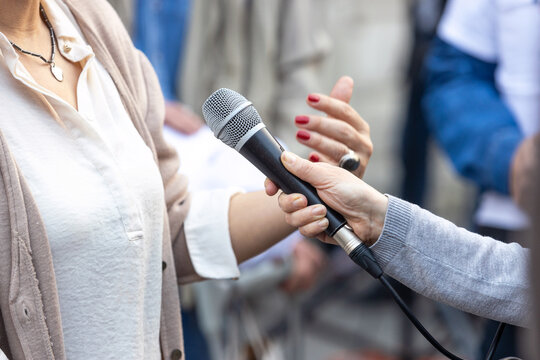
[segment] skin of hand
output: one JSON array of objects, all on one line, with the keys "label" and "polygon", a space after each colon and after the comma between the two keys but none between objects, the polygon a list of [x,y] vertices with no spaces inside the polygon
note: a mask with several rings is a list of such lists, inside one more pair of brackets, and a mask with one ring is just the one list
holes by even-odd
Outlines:
[{"label": "skin of hand", "polygon": [[305,238],[296,244],[292,253],[293,258],[292,271],[288,278],[282,283],[281,287],[285,292],[292,293],[305,291],[313,287],[317,280],[318,276],[326,265],[326,261],[324,253],[315,245]]},{"label": "skin of hand", "polygon": [[179,102],[175,101],[167,101],[165,111],[165,123],[181,133],[189,135],[194,133],[198,130],[203,126],[204,122],[201,117],[194,113],[188,106],[184,105]]},{"label": "skin of hand", "polygon": [[[327,205],[344,216],[347,222],[352,228],[355,234],[368,246],[372,245],[379,237],[382,231],[388,203],[387,197],[368,185],[351,173],[338,167],[324,163],[314,163],[301,158],[291,152],[284,152],[281,157],[281,161],[287,170],[301,179],[309,183],[316,189],[319,196]],[[336,243],[330,238],[324,232],[328,225],[328,221],[325,217],[327,209],[322,205],[307,205],[307,199],[301,194],[288,194],[281,193],[279,197],[279,206],[286,214],[285,220],[291,225],[299,229],[300,233],[307,237],[316,237],[325,242]],[[270,180],[266,178],[265,185],[266,193],[272,196],[278,192],[277,186]]]},{"label": "skin of hand", "polygon": [[534,179],[536,178],[533,174],[535,169],[535,165],[540,148],[540,134],[538,134],[522,141],[515,153],[512,161],[510,175],[510,192],[515,202],[521,207],[525,209],[527,208],[527,202],[534,190]]},{"label": "skin of hand", "polygon": [[344,76],[337,81],[329,96],[317,93],[309,94],[306,101],[309,106],[326,114],[326,116],[314,115],[300,115],[295,118],[295,124],[299,129],[296,136],[298,141],[314,150],[309,156],[310,160],[314,162],[322,161],[330,164],[337,165],[342,156],[353,150],[359,158],[360,166],[353,173],[361,179],[364,174],[366,167],[373,150],[373,146],[370,136],[370,128],[366,121],[348,104],[351,98],[354,84],[352,78]]}]

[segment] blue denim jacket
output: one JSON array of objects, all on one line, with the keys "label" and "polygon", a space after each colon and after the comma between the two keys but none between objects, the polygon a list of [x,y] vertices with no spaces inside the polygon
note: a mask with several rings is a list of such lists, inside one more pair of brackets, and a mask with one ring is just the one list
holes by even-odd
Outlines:
[{"label": "blue denim jacket", "polygon": [[523,139],[523,135],[513,115],[502,99],[495,85],[495,71],[497,64],[485,62],[463,52],[443,40],[436,38],[426,60],[425,68],[426,74],[426,91],[422,101],[423,109],[431,132],[439,144],[448,155],[457,171],[463,176],[471,180],[483,190],[494,190],[505,194],[509,193],[509,183],[510,167],[513,155],[519,144]]},{"label": "blue denim jacket", "polygon": [[183,46],[190,12],[190,0],[137,0],[133,34],[133,42],[138,49],[144,52],[152,64],[158,76],[163,93],[167,100],[177,100],[179,93],[176,84],[181,63]]}]

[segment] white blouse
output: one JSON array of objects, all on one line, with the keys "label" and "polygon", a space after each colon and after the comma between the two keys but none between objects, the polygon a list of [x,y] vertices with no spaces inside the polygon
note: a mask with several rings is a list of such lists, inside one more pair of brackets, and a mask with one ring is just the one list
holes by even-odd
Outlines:
[{"label": "white blouse", "polygon": [[[83,69],[77,84],[78,111],[55,94],[39,85],[18,59],[23,55],[14,50],[5,36],[0,32],[0,128],[33,194],[44,222],[50,243],[58,290],[66,353],[69,359],[97,358],[102,359],[160,359],[159,330],[161,304],[162,236],[165,207],[162,181],[151,152],[137,132],[124,108],[114,83],[83,38],[66,6],[59,0],[43,0],[43,5],[57,35],[59,56],[81,64]],[[234,190],[224,190],[212,195],[193,196],[193,207],[186,222],[186,235],[192,263],[201,276],[230,279],[239,275],[229,236],[227,216],[229,199]]]}]

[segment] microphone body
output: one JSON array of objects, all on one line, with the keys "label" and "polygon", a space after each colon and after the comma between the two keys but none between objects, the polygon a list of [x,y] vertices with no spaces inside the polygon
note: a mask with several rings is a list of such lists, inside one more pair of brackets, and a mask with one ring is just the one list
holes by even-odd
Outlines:
[{"label": "microphone body", "polygon": [[249,137],[238,150],[240,153],[286,193],[299,193],[305,195],[309,205],[322,204],[328,208],[327,217],[329,221],[329,225],[325,232],[331,237],[347,223],[342,215],[330,208],[321,200],[317,194],[316,189],[309,184],[298,178],[286,170],[281,161],[280,157],[284,149],[264,126]]}]

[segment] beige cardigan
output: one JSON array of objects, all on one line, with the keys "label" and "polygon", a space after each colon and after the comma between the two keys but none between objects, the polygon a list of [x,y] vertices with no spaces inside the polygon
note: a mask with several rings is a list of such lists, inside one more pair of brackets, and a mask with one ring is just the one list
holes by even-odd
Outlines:
[{"label": "beige cardigan", "polygon": [[[164,359],[178,359],[182,357],[183,345],[177,282],[187,282],[199,279],[195,274],[188,255],[183,232],[183,222],[189,207],[186,178],[177,175],[178,158],[174,150],[165,143],[162,134],[164,114],[164,103],[157,78],[150,64],[144,56],[133,47],[129,36],[115,12],[105,0],[64,0],[71,10],[83,33],[99,60],[107,70],[116,85],[125,107],[141,137],[153,152],[161,173],[165,189],[166,217],[163,241],[163,276],[160,342]],[[10,359],[65,359],[60,312],[53,265],[49,244],[41,216],[31,193],[12,156],[0,128],[0,350]]]}]

